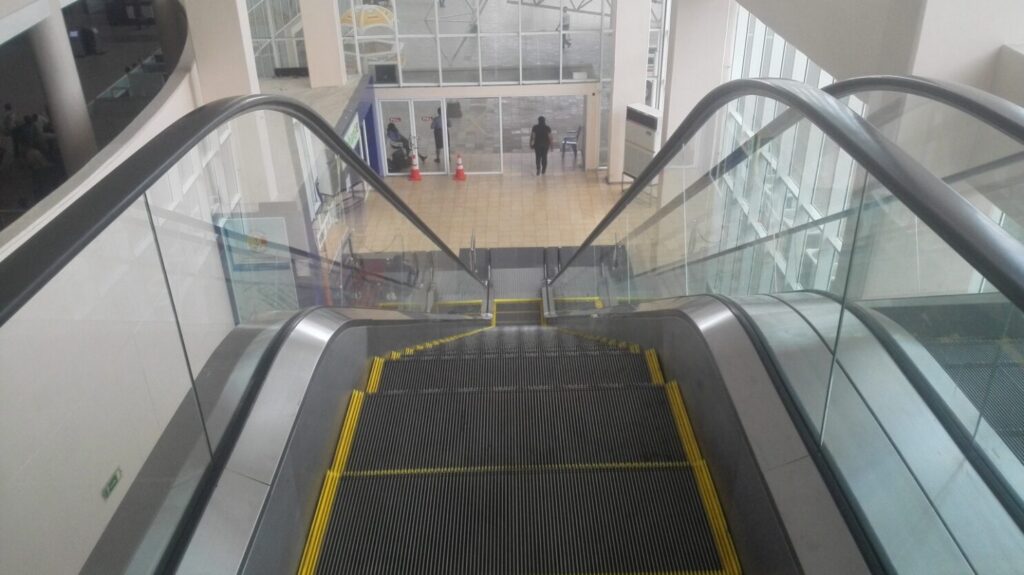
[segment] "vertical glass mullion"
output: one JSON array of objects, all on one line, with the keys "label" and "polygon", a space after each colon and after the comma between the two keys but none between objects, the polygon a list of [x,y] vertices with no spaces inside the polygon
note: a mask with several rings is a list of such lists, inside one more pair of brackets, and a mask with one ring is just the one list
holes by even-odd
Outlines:
[{"label": "vertical glass mullion", "polygon": [[400,16],[397,5],[398,1],[392,3],[392,7],[395,25],[394,24],[393,35],[395,62],[397,72],[399,88],[404,85],[404,73],[401,54],[401,45],[399,35],[399,26],[398,24]]},{"label": "vertical glass mullion", "polygon": [[840,313],[837,326],[830,365],[824,404],[822,410],[820,432],[818,439],[819,447],[824,447],[824,440],[826,433],[829,409],[832,393],[832,388],[835,376],[835,371],[843,326],[848,310],[847,306],[849,289],[857,243],[867,190],[867,185],[871,178],[865,177],[859,193],[849,248],[849,255],[846,261],[846,269],[840,300]]},{"label": "vertical glass mullion", "polygon": [[517,31],[519,58],[518,57],[519,65],[519,84],[522,85],[524,80],[523,69],[523,47],[522,24],[522,2],[517,2],[517,17],[518,27]]},{"label": "vertical glass mullion", "polygon": [[[474,10],[475,18],[474,25],[476,30],[477,48],[478,85],[483,85],[483,81],[484,77],[483,73],[482,50],[482,44],[483,40],[481,32],[480,20],[481,18],[480,9],[480,0],[474,0]],[[439,8],[435,6],[435,13],[439,13]]]},{"label": "vertical glass mullion", "polygon": [[559,55],[558,78],[558,82],[559,84],[563,83],[563,72],[565,45],[565,41],[567,34],[562,25],[562,9],[564,6],[564,0],[559,0],[559,6],[558,13],[560,34],[559,35]]},{"label": "vertical glass mullion", "polygon": [[359,47],[359,28],[356,23],[355,14],[355,0],[348,0],[348,8],[352,16],[352,43],[355,47],[355,69],[360,75],[366,73],[362,68],[362,51]]}]

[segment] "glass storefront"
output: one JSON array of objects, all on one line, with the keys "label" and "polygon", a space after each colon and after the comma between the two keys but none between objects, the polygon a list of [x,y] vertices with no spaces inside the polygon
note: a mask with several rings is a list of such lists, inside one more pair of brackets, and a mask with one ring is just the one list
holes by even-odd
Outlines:
[{"label": "glass storefront", "polygon": [[[561,154],[560,143],[564,137],[580,134],[585,120],[583,96],[502,98],[496,97],[411,100],[382,100],[377,103],[382,135],[379,152],[384,160],[384,174],[390,176],[409,174],[414,151],[419,160],[421,172],[426,175],[455,173],[458,155],[462,157],[466,172],[478,174],[496,174],[505,172],[507,154],[517,165],[525,161],[532,165],[532,153],[529,148],[530,129],[540,114],[548,117],[556,144],[551,154]],[[567,155],[560,155],[560,163],[573,170],[583,162],[582,145],[574,155],[570,146]]]},{"label": "glass storefront", "polygon": [[[566,0],[493,1],[485,0],[339,0],[346,63],[354,73],[374,75],[376,85],[457,85],[592,82],[610,76],[610,52],[612,0],[585,2]],[[664,14],[663,0],[654,0],[655,12]]]}]

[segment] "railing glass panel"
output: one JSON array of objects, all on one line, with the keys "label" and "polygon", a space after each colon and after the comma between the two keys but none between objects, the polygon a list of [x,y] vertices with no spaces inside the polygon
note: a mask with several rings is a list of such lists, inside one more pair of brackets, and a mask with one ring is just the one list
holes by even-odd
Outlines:
[{"label": "railing glass panel", "polygon": [[[570,313],[568,297],[597,296],[606,307],[688,295],[723,295],[751,318],[809,431],[886,566],[897,572],[1006,572],[1024,562],[1024,535],[1014,518],[1022,484],[1014,429],[1024,428],[1024,395],[1008,375],[1024,371],[1016,333],[1024,329],[1020,310],[925,223],[838,142],[848,128],[878,139],[882,136],[844,111],[828,130],[768,97],[746,96],[722,108],[669,158],[645,190],[626,192],[631,201],[547,288],[551,311]],[[924,364],[945,345],[964,355],[983,347],[993,358]],[[935,413],[936,400],[957,415],[958,426],[952,430]],[[989,334],[983,346],[976,345],[982,332]],[[952,312],[949,303],[968,304]],[[896,334],[881,343],[879,333]]]},{"label": "railing glass panel", "polygon": [[[1024,142],[973,115],[934,98],[894,91],[875,90],[859,92],[843,99],[856,111],[925,167],[944,180],[983,213],[1001,225],[1016,238],[1024,240],[1024,204],[1020,200],[1024,190]],[[1024,111],[1019,116],[1024,119]]]},{"label": "railing glass panel", "polygon": [[[136,199],[23,304],[0,327],[0,503],[0,573],[151,572],[165,568],[186,517],[194,517],[198,488],[231,444],[231,431],[257,389],[259,365],[273,348],[274,333],[301,310],[320,305],[389,309],[409,312],[479,314],[488,291],[407,209],[354,155],[318,136],[328,132],[305,112],[277,102],[266,109],[249,110],[212,128],[187,116],[149,146],[166,143],[171,149],[155,161],[145,148],[94,189],[89,197],[109,197],[112,189]],[[196,132],[206,135],[168,167],[166,157],[179,157],[174,138],[190,141]],[[146,190],[121,189],[128,173],[153,182]]]}]

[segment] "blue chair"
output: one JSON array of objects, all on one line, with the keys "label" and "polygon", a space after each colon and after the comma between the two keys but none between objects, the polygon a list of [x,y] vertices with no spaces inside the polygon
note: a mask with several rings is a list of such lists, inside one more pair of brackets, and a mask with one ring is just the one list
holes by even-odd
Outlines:
[{"label": "blue chair", "polygon": [[577,130],[573,132],[568,132],[563,138],[561,142],[561,155],[563,159],[567,149],[571,148],[574,156],[574,164],[577,160],[580,145],[579,143],[583,130],[583,126],[578,126]]}]

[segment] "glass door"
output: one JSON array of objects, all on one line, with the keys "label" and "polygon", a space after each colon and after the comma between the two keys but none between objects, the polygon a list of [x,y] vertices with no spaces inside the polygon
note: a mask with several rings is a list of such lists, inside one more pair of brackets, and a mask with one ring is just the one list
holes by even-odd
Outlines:
[{"label": "glass door", "polygon": [[390,176],[410,173],[413,138],[415,137],[411,104],[408,99],[398,101],[379,101],[381,128],[381,152],[383,159],[382,165],[386,175]]},{"label": "glass door", "polygon": [[456,155],[461,155],[464,163],[465,170],[470,173],[502,173],[502,131],[501,106],[499,98],[446,99],[450,164],[455,171]]},{"label": "glass door", "polygon": [[447,147],[446,119],[441,100],[417,100],[412,102],[415,118],[414,129],[415,145],[421,160],[421,171],[425,174],[444,174],[448,172],[447,156],[444,152]]}]

